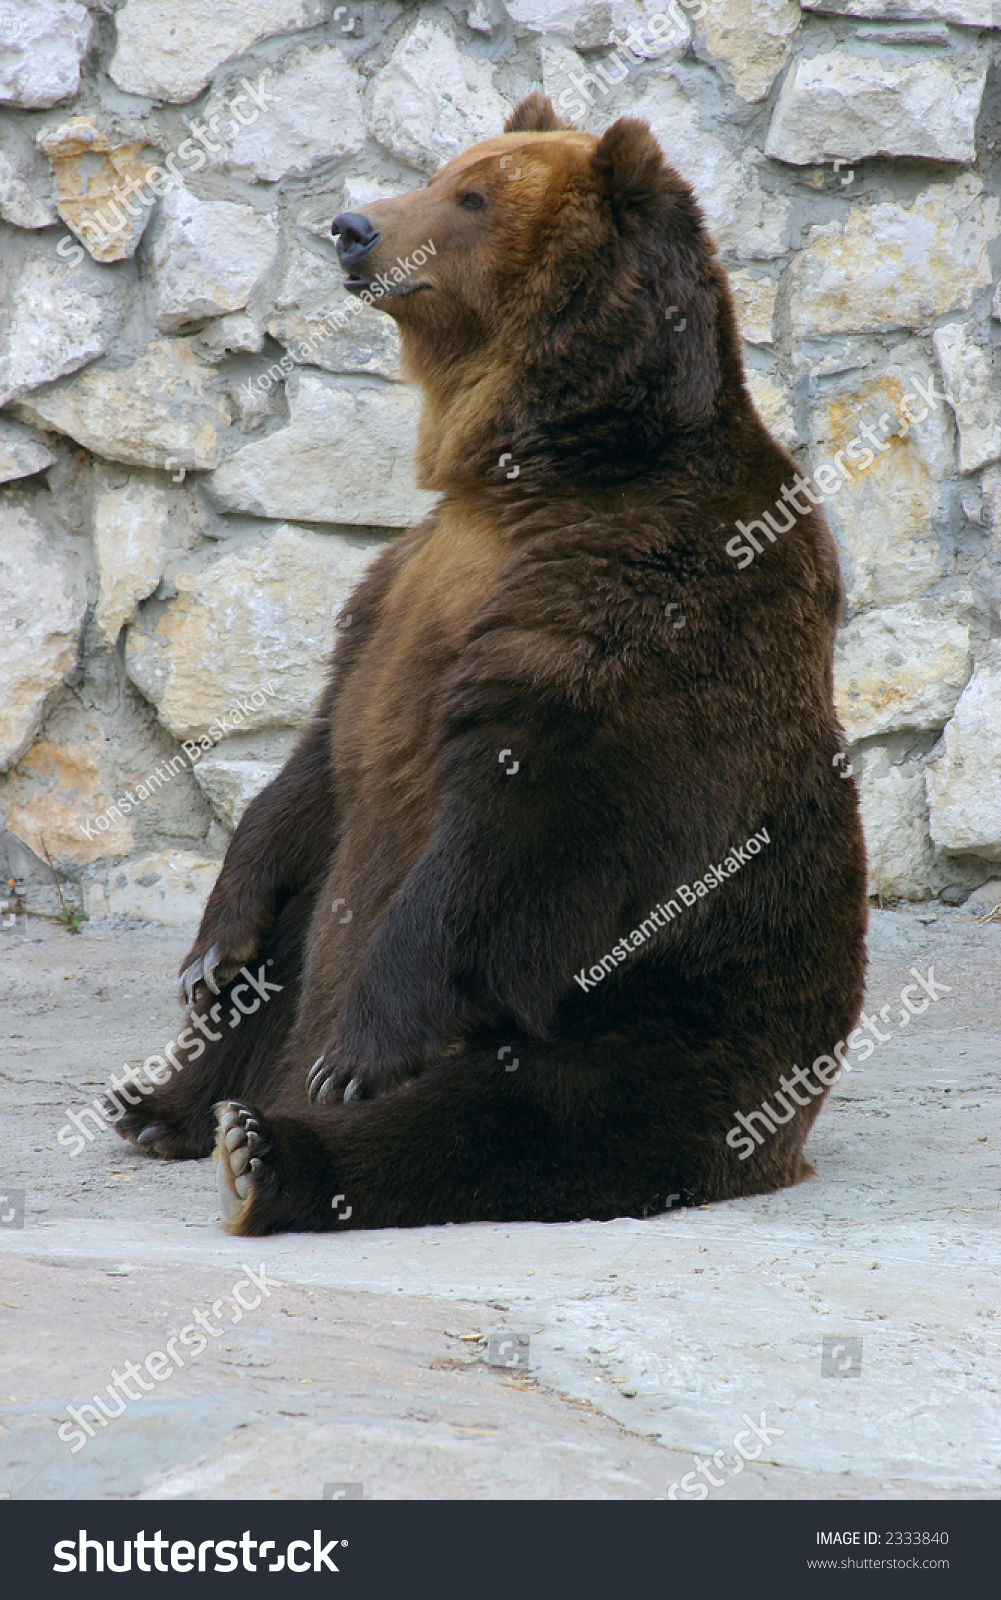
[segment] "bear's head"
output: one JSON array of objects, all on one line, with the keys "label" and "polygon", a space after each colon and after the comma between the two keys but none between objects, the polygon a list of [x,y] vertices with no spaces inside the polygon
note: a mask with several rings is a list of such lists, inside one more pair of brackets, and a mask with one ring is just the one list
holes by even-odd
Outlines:
[{"label": "bear's head", "polygon": [[727,283],[690,188],[668,164],[646,123],[623,117],[598,138],[560,122],[549,100],[534,93],[512,113],[504,132],[447,163],[421,190],[374,202],[363,213],[343,213],[332,223],[347,289],[393,316],[401,330],[404,370],[422,385],[426,397],[417,462],[425,487],[446,490],[485,477],[505,449],[540,479],[596,484],[632,479],[719,451],[727,414],[743,397],[739,345]]}]

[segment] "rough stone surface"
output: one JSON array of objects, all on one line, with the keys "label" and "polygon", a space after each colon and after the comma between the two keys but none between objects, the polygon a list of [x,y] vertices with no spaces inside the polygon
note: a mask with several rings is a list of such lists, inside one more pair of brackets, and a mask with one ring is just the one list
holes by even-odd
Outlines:
[{"label": "rough stone surface", "polygon": [[928,765],[926,775],[932,838],[938,848],[956,853],[974,853],[992,861],[1001,860],[1001,645],[996,640],[978,665],[943,736],[941,756]]},{"label": "rough stone surface", "polygon": [[76,94],[80,83],[80,62],[87,48],[90,31],[90,18],[85,7],[74,0],[6,0],[0,18],[0,102],[28,109],[48,108]]},{"label": "rough stone surface", "polygon": [[[628,108],[630,114],[647,120],[669,158],[691,183],[704,210],[710,230],[720,247],[744,258],[774,259],[785,251],[791,206],[784,197],[770,195],[761,184],[762,165],[755,154],[735,154],[702,127],[697,100],[691,100],[671,77],[658,81],[652,79]],[[627,108],[603,108],[602,120],[608,124]]]},{"label": "rough stone surface", "polygon": [[[632,29],[643,29],[633,34],[631,48],[644,59],[659,59],[683,52],[692,37],[685,13],[677,6],[672,16],[663,0],[606,0],[585,6],[566,0],[509,0],[505,8],[519,34],[552,36],[566,40],[576,50],[598,50],[617,43]],[[655,16],[655,32],[648,25]]]},{"label": "rough stone surface", "polygon": [[308,28],[323,20],[326,8],[316,0],[250,0],[239,0],[238,4],[205,4],[203,0],[130,0],[116,13],[117,45],[108,69],[113,82],[128,93],[182,103],[198,95],[224,60],[241,54],[257,41],[277,33]]},{"label": "rough stone surface", "polygon": [[934,330],[933,341],[940,363],[946,396],[954,412],[959,436],[959,470],[964,473],[971,472],[997,459],[1001,452],[1001,385],[993,372],[990,347],[983,349],[972,339],[969,327],[962,323],[949,323]]},{"label": "rough stone surface", "polygon": [[858,616],[840,632],[835,655],[835,693],[838,715],[850,744],[876,735],[903,729],[940,729],[950,717],[968,680],[972,663],[969,629],[929,608],[903,606]]},{"label": "rough stone surface", "polygon": [[886,751],[875,746],[854,758],[854,774],[859,790],[861,814],[866,841],[869,895],[891,899],[922,899],[933,858],[929,832],[924,780],[921,769],[913,765],[893,765]]},{"label": "rough stone surface", "polygon": [[251,800],[279,774],[293,747],[295,738],[288,734],[271,731],[265,735],[244,735],[224,740],[213,750],[204,754],[194,767],[194,776],[209,800],[218,819],[230,830],[235,829]]},{"label": "rough stone surface", "polygon": [[188,339],[152,342],[142,356],[123,368],[99,367],[23,401],[18,411],[27,420],[69,435],[84,447],[111,460],[164,469],[211,469],[218,464],[230,422],[230,413],[211,370],[197,362]]},{"label": "rough stone surface", "polygon": [[156,291],[156,321],[161,331],[176,332],[191,323],[241,310],[275,258],[278,242],[278,228],[273,216],[261,214],[249,206],[222,201],[201,202],[187,190],[176,186],[163,200],[160,220],[150,256]]},{"label": "rough stone surface", "polygon": [[[54,863],[90,864],[102,858],[128,856],[136,844],[129,819],[120,813],[107,816],[107,829],[96,831],[91,820],[106,814],[115,797],[105,789],[100,772],[103,740],[99,736],[60,745],[43,738],[36,742],[12,775],[5,796],[8,812],[7,829],[41,860],[47,849]],[[80,822],[91,823],[91,838]]]},{"label": "rough stone surface", "polygon": [[119,310],[119,298],[112,287],[111,293],[100,291],[110,286],[98,286],[54,260],[40,256],[28,258],[13,283],[5,346],[0,362],[0,405],[80,368],[104,352]]},{"label": "rough stone surface", "polygon": [[969,308],[975,293],[993,282],[987,250],[998,234],[998,200],[984,195],[982,181],[967,174],[952,185],[933,183],[910,205],[887,201],[867,207],[853,206],[845,223],[834,221],[813,227],[807,244],[793,263],[791,309],[793,334],[797,336],[920,328],[949,311]]},{"label": "rough stone surface", "polygon": [[769,430],[788,448],[792,449],[800,442],[790,396],[784,386],[759,370],[748,368],[745,375],[748,389],[758,411]]},{"label": "rough stone surface", "polygon": [[462,55],[441,28],[427,20],[422,20],[400,40],[386,66],[377,74],[368,96],[370,132],[385,149],[419,171],[431,173],[473,143],[500,133],[510,108],[493,86],[493,69],[489,63]]},{"label": "rough stone surface", "polygon": [[14,420],[0,417],[0,483],[28,476],[45,469],[55,461],[55,456],[41,438]]},{"label": "rough stone surface", "polygon": [[[936,374],[921,351],[904,346],[876,377],[855,376],[855,383],[819,399],[811,419],[813,470],[822,463],[834,464],[839,451],[853,476],[823,507],[840,548],[849,610],[891,606],[930,593],[943,578],[944,564],[940,557],[940,482],[950,468],[953,452],[951,423],[946,405],[937,398],[933,408],[918,404],[916,383],[929,394]],[[902,403],[909,394],[908,410],[915,418],[925,409],[925,418],[907,425]],[[864,425],[887,447],[881,450],[860,432]],[[886,418],[885,434],[880,431],[880,418]],[[873,459],[865,466],[865,450]]]},{"label": "rough stone surface", "polygon": [[[286,259],[272,311],[266,317],[267,332],[286,347],[297,363],[316,366],[333,373],[365,373],[400,380],[400,341],[396,325],[389,316],[346,294],[336,267],[294,242]],[[332,321],[342,311],[348,320],[342,324]]]},{"label": "rough stone surface", "polygon": [[734,297],[738,322],[742,338],[748,343],[758,346],[770,346],[773,342],[773,323],[777,290],[776,285],[769,279],[756,279],[746,270],[738,269],[730,273],[730,284]]},{"label": "rough stone surface", "polygon": [[[646,117],[672,165],[693,185],[732,281],[751,394],[767,424],[823,492],[846,589],[838,675],[844,716],[871,769],[870,806],[884,858],[873,892],[961,897],[998,868],[975,845],[956,852],[928,837],[918,782],[942,760],[965,672],[980,668],[1001,612],[1001,407],[991,366],[1001,308],[996,245],[1001,229],[986,97],[978,156],[971,139],[980,87],[997,51],[999,16],[984,0],[704,0],[555,0],[470,0],[431,8],[393,0],[338,9],[327,0],[85,0],[10,0],[0,23],[0,475],[7,514],[44,527],[45,560],[24,580],[17,604],[42,640],[11,703],[19,737],[42,741],[40,762],[0,777],[0,806],[21,830],[0,835],[12,867],[51,895],[48,870],[26,841],[37,813],[76,874],[103,884],[111,860],[182,847],[217,854],[256,784],[272,771],[321,678],[332,618],[316,606],[339,606],[369,552],[434,505],[413,479],[416,393],[403,379],[394,321],[344,294],[329,232],[333,216],[421,186],[446,160],[499,129],[522,94],[541,86],[565,118],[598,135],[620,116]],[[161,793],[142,782],[176,748],[167,729],[204,728],[258,683],[264,662],[276,698],[200,738],[200,776],[186,763]],[[69,679],[50,668],[53,564],[77,575],[79,607]],[[73,795],[119,796],[142,791],[125,834],[73,839]],[[134,679],[120,677],[123,639]]]},{"label": "rough stone surface", "polygon": [[788,58],[792,40],[800,25],[801,12],[798,0],[708,0],[708,7],[703,18],[694,17],[697,37],[715,61],[723,62],[728,69],[736,92],[743,100],[754,103],[764,99]]},{"label": "rough stone surface", "polygon": [[613,79],[620,76],[612,46],[628,44],[628,51],[622,50],[618,61],[673,61],[683,55],[691,44],[692,32],[688,17],[678,5],[670,11],[665,0],[602,0],[596,5],[578,5],[561,0],[513,0],[504,9],[514,24],[516,34],[560,38],[575,50],[602,51],[591,62],[605,67]]},{"label": "rough stone surface", "polygon": [[214,473],[210,492],[222,509],[297,521],[404,527],[419,520],[435,502],[435,497],[417,489],[412,464],[418,408],[416,395],[400,386],[347,380],[335,385],[305,371],[288,379],[287,388],[291,418],[288,427],[247,445]]},{"label": "rough stone surface", "polygon": [[8,503],[0,508],[0,659],[0,772],[18,760],[27,749],[40,726],[47,697],[76,665],[80,632],[86,608],[86,590],[78,563],[52,541],[43,528],[23,507]]},{"label": "rough stone surface", "polygon": [[40,135],[37,145],[49,158],[59,214],[98,262],[112,262],[133,256],[151,215],[150,207],[137,198],[142,192],[152,201],[149,191],[141,187],[124,192],[132,181],[141,186],[151,163],[140,158],[145,143],[142,138],[122,142],[101,129],[93,116],[76,117]]},{"label": "rough stone surface", "polygon": [[990,880],[972,893],[964,903],[965,909],[976,915],[986,915],[997,908],[1001,908],[1001,879],[995,878]]},{"label": "rough stone surface", "polygon": [[144,477],[135,477],[120,487],[103,480],[94,490],[93,535],[100,585],[95,621],[108,646],[114,646],[122,626],[131,618],[139,601],[153,592],[162,576],[168,541],[168,500],[162,487]]},{"label": "rough stone surface", "polygon": [[230,167],[251,180],[273,182],[289,174],[304,174],[317,164],[354,155],[366,141],[359,74],[336,45],[297,49],[265,82],[266,93],[276,99],[252,122],[232,133],[234,118],[223,118],[232,95],[230,89],[211,95],[204,115],[211,127],[214,113],[220,114],[223,151],[210,157],[213,165]]},{"label": "rough stone surface", "polygon": [[0,218],[20,228],[39,229],[53,225],[58,220],[48,163],[37,149],[28,130],[15,121],[4,121],[0,126]]},{"label": "rough stone surface", "polygon": [[795,164],[823,162],[839,156],[854,161],[876,156],[904,156],[965,163],[975,160],[974,133],[986,77],[987,61],[973,67],[954,59],[928,59],[916,64],[892,64],[846,53],[798,60],[784,81],[765,144],[765,153],[772,158]]},{"label": "rough stone surface", "polygon": [[[805,1148],[817,1176],[777,1193],[639,1219],[554,1224],[477,1224],[322,1235],[277,1235],[248,1246],[219,1230],[213,1162],[151,1161],[83,1118],[114,1072],[162,1050],[182,1025],[174,984],[194,930],[88,924],[77,939],[41,919],[4,935],[5,994],[21,1036],[5,1042],[5,1111],[19,1131],[6,1150],[4,1183],[27,1191],[25,1228],[4,1230],[5,1385],[0,1477],[15,1499],[74,1502],[113,1498],[154,1519],[161,1501],[238,1501],[315,1501],[333,1476],[363,1481],[367,1499],[618,1501],[659,1501],[693,1469],[693,1451],[724,1481],[711,1498],[779,1502],[768,1520],[789,1519],[783,1501],[814,1500],[823,1527],[844,1503],[890,1503],[940,1527],[978,1514],[938,1502],[998,1499],[994,1338],[996,1312],[1001,926],[978,924],[966,908],[900,906],[870,916],[866,1009],[874,1017],[889,1003],[891,1039],[835,1085]],[[263,1259],[275,1293],[167,1381],[155,1403],[136,1402],[74,1456],[56,1434],[66,1406],[99,1393],[127,1354],[139,1358]],[[738,1474],[714,1471],[710,1458],[763,1411],[779,1436]],[[500,1323],[531,1335],[529,1373],[503,1373],[485,1365],[485,1335]],[[863,1339],[861,1371],[848,1383],[821,1376],[822,1340],[847,1335]],[[901,1029],[899,992],[931,967],[950,992]],[[727,1590],[733,1549],[719,1539],[701,1569],[707,1597]],[[72,1109],[90,1135],[66,1145],[57,1138]],[[361,1549],[338,1506],[331,1519],[349,1538],[342,1572]]]},{"label": "rough stone surface", "polygon": [[99,919],[125,915],[172,928],[185,928],[198,923],[221,863],[194,852],[165,849],[151,855],[134,859],[110,870],[106,888],[98,882],[87,885],[85,904],[90,919]]},{"label": "rough stone surface", "polygon": [[890,21],[920,19],[940,20],[976,28],[1000,27],[1001,23],[995,0],[800,0],[803,10],[837,14],[845,16]]},{"label": "rough stone surface", "polygon": [[323,685],[338,612],[379,546],[283,525],[268,538],[254,537],[211,562],[175,572],[177,599],[157,614],[144,612],[126,635],[126,668],[133,681],[157,709],[161,722],[179,739],[206,732],[215,718],[225,734],[304,723]]},{"label": "rough stone surface", "polygon": [[239,353],[257,353],[263,348],[265,327],[247,312],[237,312],[211,320],[199,333],[196,343],[196,353],[202,359],[215,363],[224,361],[228,355]]}]

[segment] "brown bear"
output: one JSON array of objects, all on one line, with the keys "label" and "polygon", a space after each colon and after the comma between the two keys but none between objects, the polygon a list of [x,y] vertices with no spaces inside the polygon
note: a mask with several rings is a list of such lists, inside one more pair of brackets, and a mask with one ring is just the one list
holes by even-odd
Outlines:
[{"label": "brown bear", "polygon": [[[347,289],[371,293],[399,325],[406,371],[423,389],[418,478],[442,497],[432,514],[376,561],[351,599],[324,695],[286,768],[249,806],[230,846],[181,977],[190,1019],[210,1041],[198,1060],[117,1118],[118,1130],[152,1154],[196,1158],[216,1147],[226,1225],[238,1234],[491,1220],[610,1218],[775,1189],[804,1175],[802,1147],[823,1095],[815,1090],[767,1137],[733,1142],[735,1119],[775,1092],[782,1073],[829,1050],[854,1027],[862,1001],[866,912],[864,852],[854,785],[837,766],[843,743],[832,700],[832,648],[842,595],[835,549],[821,513],[810,506],[750,564],[733,559],[734,529],[778,502],[797,465],[765,430],[746,391],[729,284],[692,195],[643,123],[623,118],[599,138],[567,127],[538,94],[517,108],[503,133],[451,161],[423,188],[334,221]],[[232,1029],[212,1027],[246,963],[268,1002]]]}]

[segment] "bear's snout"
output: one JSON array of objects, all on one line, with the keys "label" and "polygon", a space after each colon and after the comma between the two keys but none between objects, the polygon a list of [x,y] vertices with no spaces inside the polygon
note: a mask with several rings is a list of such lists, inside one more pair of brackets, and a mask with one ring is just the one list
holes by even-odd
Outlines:
[{"label": "bear's snout", "polygon": [[366,216],[356,213],[346,212],[338,215],[333,221],[331,231],[336,241],[336,250],[342,267],[350,267],[375,246],[381,236]]}]

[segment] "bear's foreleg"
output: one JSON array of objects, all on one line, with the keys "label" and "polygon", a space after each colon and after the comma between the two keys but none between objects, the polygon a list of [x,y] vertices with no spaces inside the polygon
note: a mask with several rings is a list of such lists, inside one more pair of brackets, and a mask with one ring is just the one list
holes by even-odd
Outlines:
[{"label": "bear's foreleg", "polygon": [[178,991],[182,1005],[217,994],[258,951],[264,936],[284,904],[296,893],[318,886],[326,872],[334,845],[334,801],[330,765],[329,690],[318,708],[313,723],[281,772],[248,806],[235,833],[205,909],[196,941],[182,964]]}]

